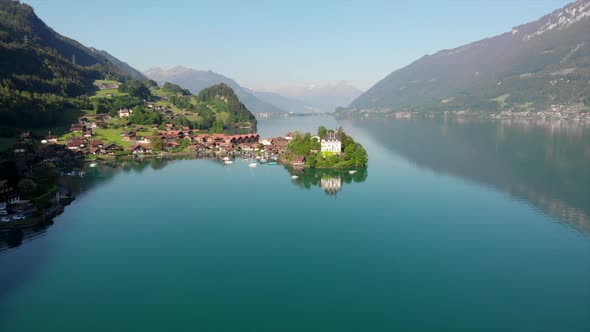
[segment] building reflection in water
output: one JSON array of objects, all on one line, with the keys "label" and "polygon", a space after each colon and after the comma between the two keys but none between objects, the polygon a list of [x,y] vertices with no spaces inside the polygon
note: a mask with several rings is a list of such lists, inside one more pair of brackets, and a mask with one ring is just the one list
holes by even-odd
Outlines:
[{"label": "building reflection in water", "polygon": [[322,177],[321,182],[321,188],[329,195],[333,195],[335,196],[342,188],[342,179],[339,177],[329,177],[325,176],[327,177]]},{"label": "building reflection in water", "polygon": [[293,169],[286,167],[292,177],[294,175],[298,177],[293,180],[293,184],[306,189],[321,188],[326,194],[334,197],[342,190],[345,185],[349,185],[355,183],[361,183],[366,181],[368,174],[366,169],[360,169],[353,172],[346,170],[320,169]]}]

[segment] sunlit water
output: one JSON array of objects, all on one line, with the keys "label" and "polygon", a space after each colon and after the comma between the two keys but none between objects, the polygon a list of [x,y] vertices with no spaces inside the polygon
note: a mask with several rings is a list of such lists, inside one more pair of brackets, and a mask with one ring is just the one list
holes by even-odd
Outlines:
[{"label": "sunlit water", "polygon": [[481,331],[587,331],[590,326],[590,164],[589,129],[577,126],[549,127],[543,124],[438,122],[434,121],[337,121],[327,116],[262,121],[258,127],[262,137],[274,136],[295,130],[315,130],[319,124],[333,129],[341,125],[370,152],[369,170],[355,174],[326,172],[303,173],[296,181],[282,166],[263,166],[253,169],[240,160],[229,166],[210,160],[153,161],[104,166],[89,171],[77,200],[48,229],[26,236],[21,246],[0,250],[0,331]]}]

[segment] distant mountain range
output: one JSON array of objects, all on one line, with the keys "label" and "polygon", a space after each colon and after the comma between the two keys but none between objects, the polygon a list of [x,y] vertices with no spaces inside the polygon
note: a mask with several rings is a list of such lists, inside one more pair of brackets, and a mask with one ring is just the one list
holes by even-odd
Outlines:
[{"label": "distant mountain range", "polygon": [[150,69],[144,72],[145,76],[156,81],[159,85],[169,82],[179,85],[195,94],[208,87],[216,84],[223,83],[227,85],[233,89],[242,103],[244,103],[249,110],[256,113],[284,113],[284,110],[274,105],[259,99],[251,90],[244,88],[232,79],[209,70],[197,70],[180,66],[167,70],[156,68]]},{"label": "distant mountain range", "polygon": [[251,111],[259,113],[280,113],[287,112],[298,113],[321,112],[332,112],[336,107],[347,105],[363,92],[344,82],[331,85],[289,86],[280,86],[272,91],[255,91],[240,85],[233,79],[209,70],[197,70],[181,66],[177,66],[168,70],[160,68],[155,68],[145,71],[144,75],[160,84],[167,82],[177,84],[188,89],[193,93],[197,94],[200,90],[215,84],[224,83],[228,85],[235,91],[239,98]]},{"label": "distant mountain range", "polygon": [[277,93],[269,92],[251,91],[257,98],[275,106],[286,112],[295,113],[306,113],[317,112],[318,110],[311,107],[303,101],[286,97]]},{"label": "distant mountain range", "polygon": [[398,111],[461,110],[485,111],[520,110],[542,110],[553,104],[590,104],[590,0],[581,0],[570,4],[534,22],[515,27],[509,32],[453,49],[440,51],[433,55],[428,55],[407,66],[392,73],[359,97],[350,105],[349,110],[382,109]]},{"label": "distant mountain range", "polygon": [[280,85],[270,90],[270,93],[277,94],[302,103],[307,108],[317,110],[324,112],[333,112],[336,108],[348,105],[364,92],[344,81],[334,84],[321,84],[299,85]]}]

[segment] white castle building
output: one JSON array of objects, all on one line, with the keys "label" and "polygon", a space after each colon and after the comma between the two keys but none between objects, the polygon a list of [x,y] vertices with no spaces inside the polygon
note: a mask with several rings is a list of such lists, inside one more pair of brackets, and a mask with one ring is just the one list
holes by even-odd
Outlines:
[{"label": "white castle building", "polygon": [[329,152],[337,154],[341,154],[342,145],[341,141],[337,134],[335,133],[327,133],[323,139],[321,141],[321,152]]}]

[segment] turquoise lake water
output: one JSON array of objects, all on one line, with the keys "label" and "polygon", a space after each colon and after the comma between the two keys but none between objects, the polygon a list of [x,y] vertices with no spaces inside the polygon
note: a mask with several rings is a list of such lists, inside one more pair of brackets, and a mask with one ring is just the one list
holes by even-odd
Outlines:
[{"label": "turquoise lake water", "polygon": [[340,121],[326,116],[261,121],[258,129],[262,137],[281,135],[291,130],[314,130],[320,125],[333,128],[340,126],[364,145],[369,154],[369,168],[352,176],[345,172],[305,172],[295,181],[283,166],[263,166],[253,169],[241,160],[227,167],[213,160],[191,160],[128,162],[122,165],[103,165],[89,170],[86,179],[75,182],[79,198],[48,228],[27,233],[20,246],[0,248],[0,331],[504,331],[590,331],[590,128],[568,123],[397,121],[384,120]]}]

